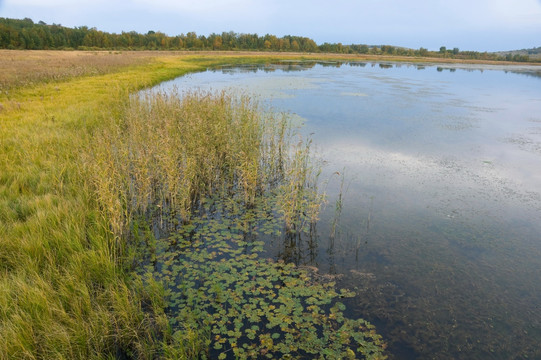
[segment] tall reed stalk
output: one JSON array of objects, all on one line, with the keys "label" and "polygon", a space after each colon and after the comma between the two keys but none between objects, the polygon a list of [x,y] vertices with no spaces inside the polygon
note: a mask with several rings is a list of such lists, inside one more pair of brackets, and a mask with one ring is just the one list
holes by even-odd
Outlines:
[{"label": "tall reed stalk", "polygon": [[163,225],[189,222],[192,214],[197,211],[200,198],[216,195],[235,198],[249,207],[254,205],[256,198],[273,189],[279,192],[278,204],[287,226],[292,229],[298,226],[296,219],[305,218],[316,219],[321,198],[313,185],[316,176],[310,161],[310,142],[291,143],[295,135],[287,117],[263,111],[255,101],[247,96],[234,97],[224,92],[216,93],[195,92],[186,94],[154,92],[131,98],[123,115],[95,137],[88,162],[92,170],[97,195],[110,220],[112,230],[119,239],[125,236],[131,219],[142,216]]}]

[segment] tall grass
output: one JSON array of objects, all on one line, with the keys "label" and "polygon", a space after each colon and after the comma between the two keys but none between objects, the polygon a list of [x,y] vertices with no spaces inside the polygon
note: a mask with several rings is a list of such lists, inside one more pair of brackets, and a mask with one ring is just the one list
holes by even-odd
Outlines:
[{"label": "tall grass", "polygon": [[[126,356],[143,359],[155,358],[162,354],[162,342],[170,337],[160,286],[149,279],[142,280],[132,274],[126,259],[131,250],[125,240],[127,218],[137,214],[161,214],[162,221],[188,221],[199,196],[238,189],[244,202],[249,204],[257,194],[289,170],[282,162],[263,159],[280,159],[279,153],[290,154],[282,142],[286,130],[275,132],[271,128],[286,129],[284,123],[272,121],[258,112],[249,99],[232,99],[224,95],[217,96],[192,95],[179,102],[171,97],[161,96],[138,100],[128,97],[131,92],[212,64],[248,60],[240,57],[200,59],[167,55],[138,66],[115,67],[91,76],[78,74],[10,82],[8,94],[0,93],[0,256],[0,359],[100,359]],[[11,66],[21,73],[31,72],[24,61]],[[170,348],[164,351],[182,358],[183,350]],[[15,53],[1,52],[0,57],[11,56]],[[12,76],[2,72],[3,79]]]},{"label": "tall grass", "polygon": [[213,196],[234,197],[248,207],[254,206],[257,197],[274,189],[280,189],[279,204],[287,224],[292,230],[296,219],[310,214],[315,221],[321,198],[308,184],[313,183],[309,143],[291,144],[293,137],[292,128],[287,117],[262,110],[254,100],[247,96],[235,97],[224,92],[216,93],[197,92],[181,94],[154,93],[132,98],[126,106],[125,115],[95,135],[87,166],[93,175],[94,185],[102,208],[107,212],[113,233],[120,239],[126,236],[132,219],[142,217],[163,223],[188,223],[193,213],[197,212],[200,198]]},{"label": "tall grass", "polygon": [[120,354],[141,358],[153,358],[158,350],[156,333],[164,333],[166,329],[158,288],[131,277],[124,264],[113,261],[122,250],[115,246],[107,220],[102,214],[86,176],[81,156],[91,140],[90,133],[102,126],[107,114],[114,113],[119,99],[125,98],[130,90],[176,76],[197,67],[193,65],[183,66],[178,60],[175,67],[158,62],[136,68],[129,67],[112,74],[69,79],[69,81],[28,85],[20,84],[7,94],[0,94],[0,103],[5,104],[0,111],[0,359],[95,359],[112,358]]}]

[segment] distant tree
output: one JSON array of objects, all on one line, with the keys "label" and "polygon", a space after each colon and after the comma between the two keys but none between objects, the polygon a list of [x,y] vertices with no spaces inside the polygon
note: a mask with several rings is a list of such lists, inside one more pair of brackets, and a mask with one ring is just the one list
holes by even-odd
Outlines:
[{"label": "distant tree", "polygon": [[237,41],[239,48],[244,49],[249,49],[254,50],[263,48],[263,43],[259,43],[260,37],[256,34],[240,34]]},{"label": "distant tree", "polygon": [[182,49],[184,46],[184,44],[181,36],[175,36],[173,39],[172,44],[173,48],[178,49]]},{"label": "distant tree", "polygon": [[290,41],[288,37],[284,37],[280,39],[280,47],[282,50],[289,51],[291,47],[291,45]]},{"label": "distant tree", "polygon": [[395,48],[392,46],[387,45],[383,45],[382,47],[381,45],[381,50],[383,53],[391,55],[395,53]]},{"label": "distant tree", "polygon": [[270,43],[270,49],[277,50],[278,48],[278,38],[274,35],[266,34],[265,37],[265,43],[266,45],[268,40]]},{"label": "distant tree", "polygon": [[195,47],[195,43],[197,38],[197,36],[195,32],[189,32],[186,34],[185,41],[186,47],[187,49],[191,49]]},{"label": "distant tree", "polygon": [[222,40],[222,47],[225,49],[229,50],[234,49],[236,48],[238,35],[234,32],[232,31],[228,31],[230,32],[223,32],[221,36]]},{"label": "distant tree", "polygon": [[526,55],[515,54],[513,57],[513,61],[520,62],[525,62],[529,61],[529,57],[530,56]]},{"label": "distant tree", "polygon": [[208,38],[212,38],[212,48],[215,50],[220,50],[222,47],[223,42],[222,41],[222,37],[218,35],[213,36],[215,37],[210,37]]},{"label": "distant tree", "polygon": [[42,21],[35,23],[29,18],[21,19],[0,18],[0,48],[7,49],[76,49],[85,48],[151,50],[186,49],[233,50],[237,49],[252,50],[265,50],[307,52],[354,53],[379,55],[383,54],[407,56],[449,56],[467,59],[533,61],[527,56],[541,53],[541,48],[518,51],[501,54],[470,51],[461,51],[457,48],[448,49],[444,46],[440,47],[439,52],[430,52],[422,46],[419,50],[383,45],[381,47],[356,44],[346,45],[339,43],[325,43],[318,46],[311,38],[287,35],[280,38],[274,35],[240,34],[231,31],[220,34],[212,34],[207,37],[190,32],[172,37],[160,32],[151,30],[146,33],[138,33],[134,31],[117,34],[100,31],[86,26],[70,28],[55,24],[49,25]]},{"label": "distant tree", "polygon": [[319,46],[320,51],[328,53],[333,51],[333,47],[331,43],[326,42]]},{"label": "distant tree", "polygon": [[317,52],[318,48],[316,43],[311,39],[304,37],[302,38],[301,39],[301,50],[307,52]]}]

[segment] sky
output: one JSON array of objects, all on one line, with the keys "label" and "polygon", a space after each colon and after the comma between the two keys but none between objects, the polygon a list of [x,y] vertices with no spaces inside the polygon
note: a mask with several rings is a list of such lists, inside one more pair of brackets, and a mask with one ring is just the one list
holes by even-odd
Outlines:
[{"label": "sky", "polygon": [[307,36],[320,44],[324,42],[350,44],[391,45],[417,49],[421,47],[437,51],[441,46],[476,51],[495,51],[531,48],[541,46],[541,0],[304,0],[71,0],[0,0],[0,17],[15,18],[30,18],[36,22],[41,21],[72,27],[86,26],[109,32],[136,31],[142,33],[150,31],[160,31],[169,35],[185,34],[192,31],[200,35],[232,31],[239,33],[273,34],[279,37],[287,35]]}]

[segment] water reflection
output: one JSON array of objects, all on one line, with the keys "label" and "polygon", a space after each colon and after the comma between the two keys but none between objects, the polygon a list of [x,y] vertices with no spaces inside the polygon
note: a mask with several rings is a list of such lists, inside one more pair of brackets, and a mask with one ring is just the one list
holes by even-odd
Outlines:
[{"label": "water reflection", "polygon": [[277,71],[287,72],[296,71],[305,71],[311,69],[318,63],[314,61],[305,61],[301,62],[293,61],[283,61],[278,63],[268,64],[256,64],[234,65],[225,65],[218,68],[213,69],[209,69],[210,72],[219,72],[232,74],[239,73],[255,73],[259,72],[270,73]]},{"label": "water reflection", "polygon": [[302,265],[317,266],[318,264],[317,260],[319,251],[318,241],[317,224],[310,224],[308,232],[285,232],[282,237],[270,241],[274,242],[273,247],[276,251],[276,254],[271,254],[277,259],[283,260],[286,263],[293,263],[297,265]]},{"label": "water reflection", "polygon": [[226,65],[216,68],[209,69],[210,72],[219,72],[232,74],[239,73],[258,73],[256,72],[271,73],[276,71],[289,72],[293,72],[310,70],[316,66],[341,68],[342,66],[357,67],[365,67],[369,65],[372,67],[378,67],[382,69],[404,68],[414,68],[418,70],[423,70],[434,67],[439,72],[447,71],[452,72],[460,71],[471,72],[483,72],[487,70],[497,71],[501,71],[505,73],[519,74],[531,77],[541,77],[541,70],[540,66],[534,65],[498,65],[464,64],[458,63],[454,64],[438,65],[430,63],[411,63],[403,62],[397,63],[372,61],[374,62],[343,61],[314,61],[310,60],[304,61],[283,61],[266,64]]},{"label": "water reflection", "polygon": [[[357,291],[358,296],[347,303],[352,316],[361,316],[373,322],[389,341],[391,358],[485,359],[540,358],[541,320],[541,223],[541,130],[541,86],[538,67],[525,65],[517,66],[454,64],[423,64],[368,62],[334,63],[289,62],[278,64],[223,68],[179,79],[174,85],[183,88],[251,90],[277,109],[292,112],[304,126],[305,135],[312,133],[320,154],[328,163],[323,176],[330,179],[326,189],[330,200],[318,224],[304,233],[289,234],[268,240],[267,256],[315,267]],[[332,174],[346,168],[347,187]],[[336,202],[338,198],[340,202],[338,217]]]}]

